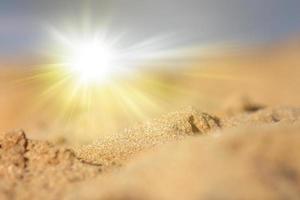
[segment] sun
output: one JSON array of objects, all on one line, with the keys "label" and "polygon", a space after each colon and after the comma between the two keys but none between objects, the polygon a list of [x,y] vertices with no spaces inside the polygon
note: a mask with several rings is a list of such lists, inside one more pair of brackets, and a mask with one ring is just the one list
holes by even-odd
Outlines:
[{"label": "sun", "polygon": [[89,40],[86,40],[75,42],[69,50],[68,54],[65,57],[64,68],[81,83],[87,84],[98,83],[103,83],[109,80],[115,71],[117,67],[118,54],[111,44],[103,40],[98,40],[93,39]]},{"label": "sun", "polygon": [[74,85],[74,88],[86,88],[92,86],[106,86],[114,83],[115,81],[129,79],[138,76],[143,70],[146,71],[150,68],[154,69],[155,68],[160,67],[162,59],[166,57],[169,61],[171,57],[171,51],[164,46],[165,37],[159,36],[155,36],[138,41],[132,41],[130,37],[128,41],[122,37],[126,34],[122,32],[118,34],[109,34],[109,31],[105,28],[97,30],[72,30],[62,32],[50,26],[51,40],[53,40],[50,55],[51,64],[49,64],[49,68],[60,73],[64,80],[67,80]]}]

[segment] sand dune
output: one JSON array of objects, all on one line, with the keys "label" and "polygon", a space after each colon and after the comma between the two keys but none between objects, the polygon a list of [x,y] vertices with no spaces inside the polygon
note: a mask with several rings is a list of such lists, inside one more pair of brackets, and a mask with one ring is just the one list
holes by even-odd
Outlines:
[{"label": "sand dune", "polygon": [[[59,198],[76,199],[183,199],[201,199],[220,198],[231,199],[249,197],[248,199],[275,199],[286,198],[297,199],[300,195],[298,188],[299,164],[298,159],[298,138],[300,110],[291,108],[264,109],[254,113],[237,116],[225,120],[219,126],[210,115],[201,113],[197,116],[194,111],[182,111],[169,114],[152,122],[137,126],[112,138],[103,138],[92,145],[84,146],[79,149],[67,149],[60,147],[56,147],[46,142],[28,140],[22,131],[11,133],[2,134],[0,139],[1,151],[1,194],[3,199],[55,199]],[[189,119],[181,116],[195,116],[195,124],[190,123]],[[140,136],[146,134],[145,138]]]},{"label": "sand dune", "polygon": [[189,108],[176,112],[170,113],[159,118],[134,127],[127,129],[123,132],[105,137],[102,137],[92,144],[78,149],[76,154],[83,160],[93,163],[98,163],[104,165],[120,164],[139,152],[149,149],[157,145],[166,143],[170,141],[183,140],[186,136],[207,134],[207,133],[219,128],[219,119],[208,114],[196,111],[195,109]]},{"label": "sand dune", "polygon": [[299,181],[300,166],[298,149],[299,143],[299,122],[296,125],[290,126],[275,125],[263,126],[259,128],[242,128],[220,132],[214,137],[191,137],[179,143],[174,143],[158,149],[146,155],[142,155],[117,174],[110,175],[104,179],[100,179],[89,183],[80,184],[74,193],[69,194],[70,199],[82,198],[103,199],[220,199],[296,199],[300,198]]}]

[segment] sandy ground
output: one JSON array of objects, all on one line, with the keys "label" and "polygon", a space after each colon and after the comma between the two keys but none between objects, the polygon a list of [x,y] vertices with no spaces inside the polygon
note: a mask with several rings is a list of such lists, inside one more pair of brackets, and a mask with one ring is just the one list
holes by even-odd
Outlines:
[{"label": "sandy ground", "polygon": [[[148,119],[137,120],[122,118],[119,126],[115,127],[107,134],[100,133],[105,131],[101,126],[105,121],[99,121],[99,134],[88,136],[87,145],[78,145],[78,141],[72,140],[72,135],[66,136],[59,123],[51,125],[55,113],[45,109],[39,112],[29,112],[34,97],[41,87],[40,85],[17,85],[11,81],[13,77],[21,77],[25,75],[10,71],[1,73],[0,128],[4,132],[0,134],[0,199],[140,199],[296,199],[300,199],[300,164],[298,148],[300,144],[300,89],[300,56],[299,39],[276,45],[252,49],[243,49],[241,53],[234,53],[208,58],[193,64],[177,74],[165,75],[165,79],[180,91],[176,96],[172,94],[167,106],[155,113],[149,114]],[[75,126],[68,131],[81,132],[76,125],[80,121],[73,121]],[[25,130],[7,131],[20,128]]]}]

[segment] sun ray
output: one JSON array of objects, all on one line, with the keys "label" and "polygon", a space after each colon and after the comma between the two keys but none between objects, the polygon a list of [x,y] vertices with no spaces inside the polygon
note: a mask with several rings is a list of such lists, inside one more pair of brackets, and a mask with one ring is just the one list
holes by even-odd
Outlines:
[{"label": "sun ray", "polygon": [[178,76],[183,80],[202,76],[206,78],[230,78],[216,74],[199,74],[186,72],[179,67],[188,65],[193,68],[193,62],[188,63],[191,50],[187,48],[181,51],[176,48],[167,48],[171,37],[165,35],[150,38],[123,46],[122,42],[124,34],[119,34],[115,37],[109,35],[107,29],[93,32],[83,31],[64,33],[52,28],[51,32],[57,42],[57,47],[53,47],[49,53],[50,62],[33,68],[33,75],[19,82],[33,81],[40,84],[41,91],[37,99],[36,108],[53,110],[57,123],[66,130],[71,129],[79,133],[94,134],[107,130],[116,130],[121,125],[128,126],[129,123],[145,120],[171,108],[174,100],[190,95],[190,91],[178,84]]}]

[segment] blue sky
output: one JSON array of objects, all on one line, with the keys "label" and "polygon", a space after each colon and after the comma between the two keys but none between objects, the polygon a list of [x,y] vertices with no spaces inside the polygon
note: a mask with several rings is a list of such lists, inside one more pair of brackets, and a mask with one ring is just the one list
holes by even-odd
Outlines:
[{"label": "blue sky", "polygon": [[80,0],[0,0],[0,55],[30,54],[34,52],[38,52],[48,36],[45,27],[49,26],[60,27],[73,24],[75,30],[88,14],[92,20],[95,27],[108,20],[110,23],[110,32],[115,33],[126,31],[131,38],[136,39],[147,38],[163,34],[174,33],[183,45],[207,43],[209,42],[233,40],[248,42],[266,42],[287,37],[295,34],[300,33],[300,0],[294,0],[178,0],[92,0],[88,1]]}]

